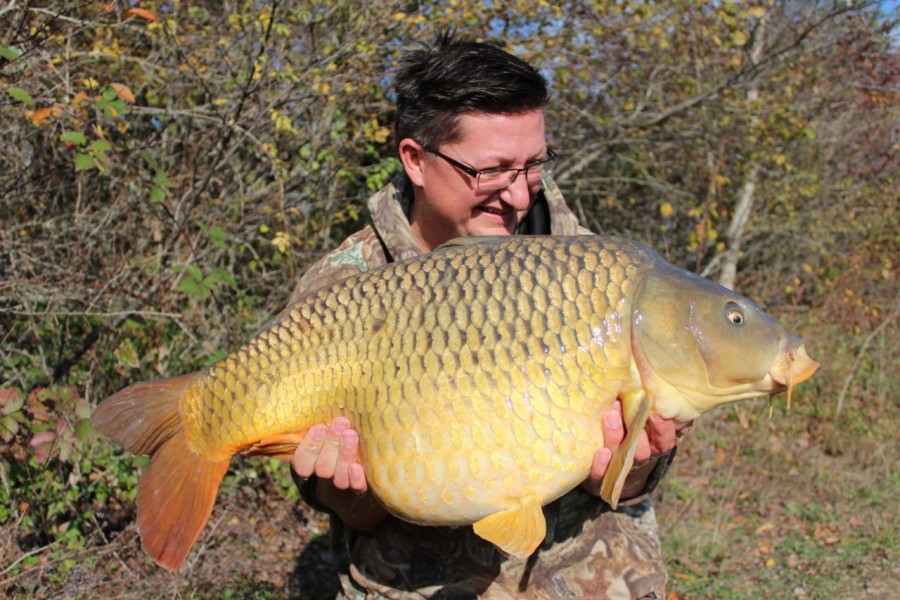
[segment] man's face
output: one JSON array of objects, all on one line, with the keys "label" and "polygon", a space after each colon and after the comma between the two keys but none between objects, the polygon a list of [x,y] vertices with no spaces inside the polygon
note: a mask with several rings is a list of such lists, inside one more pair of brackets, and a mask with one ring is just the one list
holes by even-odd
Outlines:
[{"label": "man's face", "polygon": [[[418,150],[412,162],[403,160],[415,189],[415,195],[410,216],[411,227],[422,249],[426,252],[455,237],[478,235],[511,235],[540,190],[540,182],[529,183],[521,172],[514,183],[505,189],[488,191],[478,189],[476,179],[444,159],[424,150],[412,141],[401,143],[401,154]],[[541,110],[515,115],[463,115],[458,120],[460,136],[457,141],[445,143],[433,149],[478,171],[499,167],[519,168],[546,157],[544,118]]]}]

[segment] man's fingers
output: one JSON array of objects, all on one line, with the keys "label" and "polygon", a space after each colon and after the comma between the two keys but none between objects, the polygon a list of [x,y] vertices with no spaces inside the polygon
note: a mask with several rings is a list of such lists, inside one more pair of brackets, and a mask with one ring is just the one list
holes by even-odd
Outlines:
[{"label": "man's fingers", "polygon": [[604,414],[603,423],[604,447],[611,451],[615,451],[621,443],[625,436],[625,432],[623,424],[621,403],[617,402]]},{"label": "man's fingers", "polygon": [[650,458],[651,454],[651,446],[646,428],[641,432],[634,455],[634,462],[637,463],[644,461]]},{"label": "man's fingers", "polygon": [[368,491],[367,479],[363,467],[358,463],[350,464],[350,488],[357,492],[362,493]]},{"label": "man's fingers", "polygon": [[676,435],[675,422],[669,419],[665,419],[657,414],[653,414],[648,421],[647,429],[649,436],[649,441],[651,454],[656,455],[662,454],[670,451],[676,445]]},{"label": "man's fingers", "polygon": [[318,478],[331,479],[334,477],[340,453],[343,432],[347,430],[350,426],[349,421],[345,418],[339,417],[334,419],[328,428],[316,463],[314,472]]},{"label": "man's fingers", "polygon": [[358,462],[358,435],[353,429],[349,429],[342,432],[341,440],[337,462],[334,473],[333,484],[338,489],[344,490],[351,487],[351,466]]},{"label": "man's fingers", "polygon": [[595,454],[591,468],[590,475],[590,481],[598,483],[605,476],[612,456],[612,452],[609,448],[603,447]]},{"label": "man's fingers", "polygon": [[296,473],[300,476],[306,478],[310,477],[314,471],[318,457],[325,439],[327,430],[326,426],[320,424],[312,427],[306,434],[298,446],[291,460],[292,466]]}]

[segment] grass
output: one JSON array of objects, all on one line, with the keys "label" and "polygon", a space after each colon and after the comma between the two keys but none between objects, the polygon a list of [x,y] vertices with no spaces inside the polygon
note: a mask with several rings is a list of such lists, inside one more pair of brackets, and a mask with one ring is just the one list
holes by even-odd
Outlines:
[{"label": "grass", "polygon": [[764,598],[890,598],[900,587],[899,526],[896,516],[900,487],[896,433],[900,412],[895,402],[855,400],[837,417],[828,403],[834,396],[800,393],[792,412],[767,420],[763,400],[730,407],[699,421],[682,445],[678,461],[658,492],[657,509],[670,575],[670,600],[706,599],[729,600]]}]

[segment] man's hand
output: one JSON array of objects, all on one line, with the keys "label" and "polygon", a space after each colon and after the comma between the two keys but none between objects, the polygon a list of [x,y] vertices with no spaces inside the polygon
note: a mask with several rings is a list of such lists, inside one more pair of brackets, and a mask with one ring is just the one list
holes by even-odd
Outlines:
[{"label": "man's hand", "polygon": [[[589,477],[582,486],[593,495],[599,495],[600,484],[607,471],[612,455],[621,444],[626,434],[623,422],[623,409],[619,400],[603,416],[604,446],[595,455]],[[649,459],[669,452],[674,448],[676,441],[675,422],[661,417],[654,413],[650,417],[645,428],[640,435],[634,457],[634,463],[639,464]],[[633,489],[636,485],[629,481],[625,486]]]},{"label": "man's hand", "polygon": [[383,521],[388,513],[368,490],[368,485],[364,470],[359,461],[359,436],[345,417],[336,417],[328,427],[323,424],[314,425],[302,439],[291,460],[292,467],[302,479],[316,475],[315,496],[317,501],[334,512],[347,526],[358,531],[370,531]]},{"label": "man's hand", "polygon": [[314,474],[321,480],[331,480],[334,487],[340,490],[350,489],[359,493],[367,491],[368,487],[363,467],[359,462],[359,440],[357,432],[351,428],[349,419],[337,416],[328,427],[322,424],[318,424],[310,428],[296,450],[291,462],[294,469],[300,477],[307,478]]}]

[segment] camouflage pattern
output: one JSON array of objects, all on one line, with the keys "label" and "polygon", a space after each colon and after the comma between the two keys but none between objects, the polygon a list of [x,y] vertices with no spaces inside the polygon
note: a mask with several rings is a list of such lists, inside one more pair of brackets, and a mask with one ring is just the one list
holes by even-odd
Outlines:
[{"label": "camouflage pattern", "polygon": [[[644,489],[645,493],[613,511],[599,499],[578,488],[544,508],[548,531],[542,546],[527,560],[506,559],[493,545],[474,534],[472,527],[422,527],[390,516],[372,532],[365,534],[349,530],[333,518],[332,535],[342,563],[340,578],[343,590],[337,598],[418,600],[423,598],[542,599],[570,598],[611,599],[665,599],[666,575],[654,512],[644,486],[648,478],[657,480],[665,469],[649,463],[633,470],[626,489]],[[412,187],[403,173],[367,201],[373,223],[348,238],[303,275],[290,299],[291,304],[307,293],[361,271],[421,253],[406,219],[412,199]],[[545,176],[543,193],[550,216],[550,232],[556,236],[590,232],[580,227],[551,177]],[[659,466],[668,467],[670,456]]]}]

